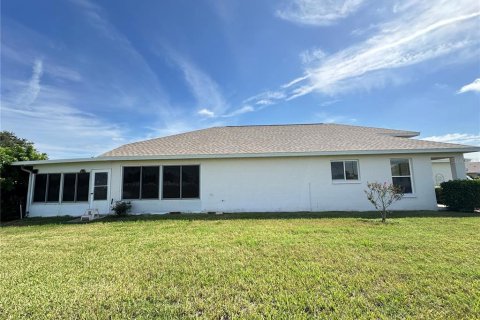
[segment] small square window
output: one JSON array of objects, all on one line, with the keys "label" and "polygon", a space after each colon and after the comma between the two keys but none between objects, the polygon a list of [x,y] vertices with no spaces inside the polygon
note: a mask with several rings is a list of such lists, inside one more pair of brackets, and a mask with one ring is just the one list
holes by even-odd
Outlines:
[{"label": "small square window", "polygon": [[340,161],[331,161],[331,168],[332,180],[337,181],[358,181],[359,179],[358,160],[344,160]]}]

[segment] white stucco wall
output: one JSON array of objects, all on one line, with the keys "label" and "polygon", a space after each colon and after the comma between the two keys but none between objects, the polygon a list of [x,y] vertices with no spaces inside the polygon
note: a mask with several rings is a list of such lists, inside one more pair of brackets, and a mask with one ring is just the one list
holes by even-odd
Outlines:
[{"label": "white stucco wall", "polygon": [[[196,164],[200,165],[200,199],[184,200],[132,200],[132,213],[161,213],[173,211],[192,212],[222,211],[227,212],[315,211],[361,211],[373,209],[364,193],[368,181],[391,182],[390,158],[411,158],[414,194],[405,197],[394,205],[394,210],[437,210],[432,177],[432,168],[431,155],[386,155],[364,156],[312,157],[220,159],[149,161],[129,161],[101,163],[55,164],[34,166],[41,173],[60,173],[77,172],[84,168],[88,173],[93,169],[111,169],[111,199],[121,200],[122,166],[127,165],[177,165]],[[80,215],[90,206],[86,202],[74,204],[70,203],[57,204],[31,203],[29,209],[30,216]],[[345,183],[332,182],[331,175],[330,160],[359,159],[359,167],[360,181]]]},{"label": "white stucco wall", "polygon": [[[451,167],[449,159],[444,159],[446,160],[440,160],[432,161],[433,180],[435,184],[435,185],[439,186],[441,182],[452,180],[452,174]],[[441,181],[442,179],[443,177],[443,181]]]}]

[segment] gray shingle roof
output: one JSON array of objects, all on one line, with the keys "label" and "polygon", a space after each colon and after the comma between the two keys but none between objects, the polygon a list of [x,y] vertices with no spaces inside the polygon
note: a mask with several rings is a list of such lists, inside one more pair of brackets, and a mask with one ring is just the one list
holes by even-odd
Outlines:
[{"label": "gray shingle roof", "polygon": [[468,146],[413,139],[410,138],[420,134],[416,132],[335,124],[302,124],[298,125],[272,125],[216,127],[127,144],[102,154],[98,157],[147,156],[217,155],[288,153],[343,152],[370,151],[428,150],[457,149],[472,149]]}]

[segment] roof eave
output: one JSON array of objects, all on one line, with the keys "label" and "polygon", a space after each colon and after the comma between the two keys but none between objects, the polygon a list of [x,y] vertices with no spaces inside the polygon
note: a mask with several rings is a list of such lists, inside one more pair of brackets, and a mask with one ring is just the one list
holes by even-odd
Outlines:
[{"label": "roof eave", "polygon": [[123,161],[146,160],[170,160],[193,159],[206,159],[229,158],[254,158],[277,157],[290,157],[313,156],[358,155],[389,154],[409,154],[432,153],[467,153],[480,151],[480,147],[466,147],[464,148],[446,148],[424,149],[399,149],[393,150],[389,149],[383,150],[356,150],[334,151],[302,152],[286,152],[264,153],[250,153],[228,154],[196,154],[174,155],[154,155],[132,156],[112,156],[88,158],[67,159],[49,160],[21,161],[13,162],[12,165],[24,166],[27,165],[35,165],[69,163],[102,162]]}]

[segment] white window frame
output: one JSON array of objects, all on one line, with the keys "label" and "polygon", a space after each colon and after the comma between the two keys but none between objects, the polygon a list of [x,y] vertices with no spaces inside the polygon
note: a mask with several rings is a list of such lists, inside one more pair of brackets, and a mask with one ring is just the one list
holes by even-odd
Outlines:
[{"label": "white window frame", "polygon": [[[359,159],[340,159],[336,160],[330,160],[330,176],[333,184],[356,184],[361,183],[360,163]],[[352,161],[357,163],[357,166],[358,178],[354,180],[348,180],[346,179],[345,162],[348,161]],[[333,179],[331,165],[332,167],[332,162],[343,162],[344,179]]]},{"label": "white window frame", "polygon": [[[392,183],[393,185],[393,178],[397,178],[408,177],[410,178],[412,192],[410,193],[406,193],[405,192],[404,197],[415,197],[415,187],[413,175],[412,159],[410,158],[403,158],[397,157],[395,158],[391,158],[389,159],[390,171]],[[408,175],[401,175],[403,176],[396,175],[394,176],[391,171],[391,161],[393,160],[407,160],[409,165],[409,170],[410,174]]]}]

